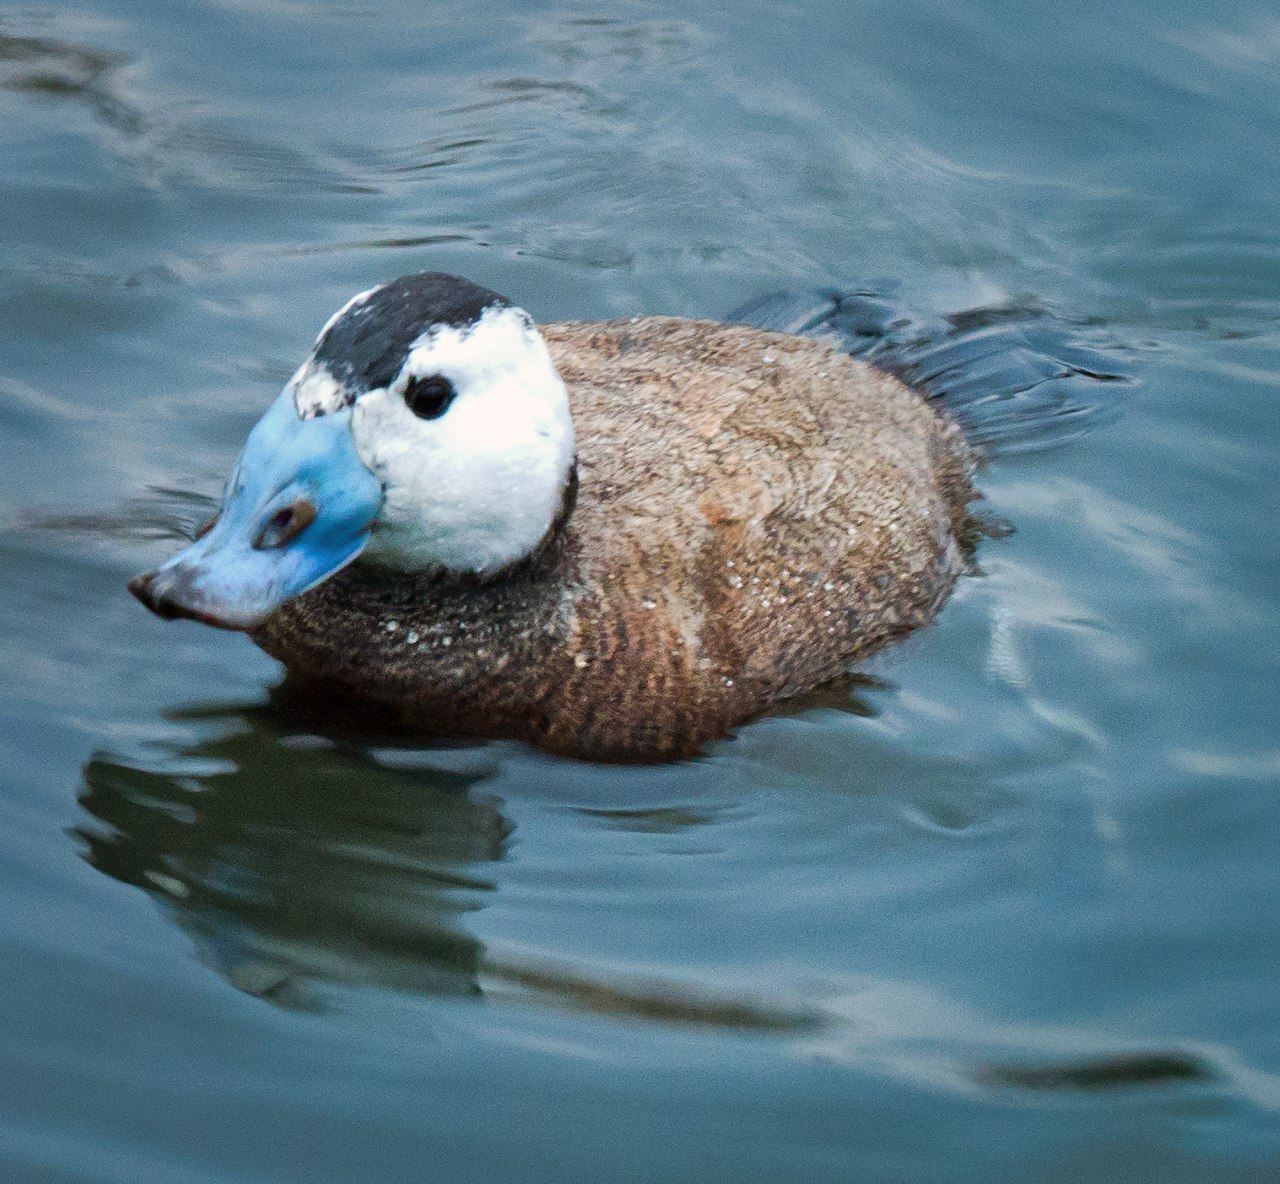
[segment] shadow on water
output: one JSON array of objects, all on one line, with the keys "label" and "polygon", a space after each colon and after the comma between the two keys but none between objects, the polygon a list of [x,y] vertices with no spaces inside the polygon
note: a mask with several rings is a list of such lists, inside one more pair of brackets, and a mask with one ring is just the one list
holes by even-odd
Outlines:
[{"label": "shadow on water", "polygon": [[0,31],[0,84],[6,89],[39,98],[62,99],[83,103],[106,125],[122,132],[135,135],[145,129],[146,119],[142,112],[121,95],[118,74],[130,61],[126,55],[45,37],[16,36]]},{"label": "shadow on water", "polygon": [[[0,14],[0,88],[37,102],[61,102],[81,106],[103,127],[119,136],[112,144],[149,180],[164,174],[184,183],[232,188],[312,186],[328,192],[376,193],[380,177],[370,178],[369,150],[353,149],[351,155],[300,145],[282,137],[263,137],[254,130],[203,117],[188,96],[131,86],[130,70],[139,59],[125,53],[55,37],[22,35],[5,29]],[[353,245],[395,247],[464,240],[466,236],[449,234],[369,239]]]},{"label": "shadow on water", "polygon": [[152,485],[141,495],[124,500],[118,508],[81,512],[50,512],[30,511],[19,515],[12,524],[17,530],[78,534],[100,541],[193,541],[199,529],[218,508],[219,498],[189,490]]}]

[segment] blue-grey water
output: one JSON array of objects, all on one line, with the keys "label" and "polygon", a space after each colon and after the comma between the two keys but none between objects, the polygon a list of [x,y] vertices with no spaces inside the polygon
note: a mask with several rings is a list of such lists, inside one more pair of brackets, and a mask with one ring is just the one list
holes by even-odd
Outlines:
[{"label": "blue-grey water", "polygon": [[[12,1184],[331,1184],[403,1182],[1250,1182],[1280,1179],[1280,482],[1280,18],[1273,0],[942,0],[727,4],[229,0],[33,0],[0,6],[0,1176]],[[905,298],[945,310],[1027,301],[1093,322],[1126,346],[1135,374],[1121,421],[1059,451],[997,462],[982,477],[990,508],[1018,529],[984,551],[935,626],[875,661],[849,704],[756,723],[700,761],[656,769],[591,767],[504,745],[392,749],[289,715],[267,697],[279,670],[242,637],[151,618],[122,588],[203,515],[247,429],[347,295],[420,267],[452,270],[509,294],[543,319],[657,312],[713,317],[762,292],[803,283],[898,283]]]}]

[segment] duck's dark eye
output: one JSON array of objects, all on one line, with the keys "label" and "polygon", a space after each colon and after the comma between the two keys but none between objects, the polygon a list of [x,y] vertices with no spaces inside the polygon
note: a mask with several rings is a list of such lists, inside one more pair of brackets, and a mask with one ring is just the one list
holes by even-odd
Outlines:
[{"label": "duck's dark eye", "polygon": [[436,375],[428,377],[411,379],[404,392],[404,400],[407,407],[417,416],[424,419],[436,419],[445,412],[453,400],[456,394],[453,384],[444,376]]}]

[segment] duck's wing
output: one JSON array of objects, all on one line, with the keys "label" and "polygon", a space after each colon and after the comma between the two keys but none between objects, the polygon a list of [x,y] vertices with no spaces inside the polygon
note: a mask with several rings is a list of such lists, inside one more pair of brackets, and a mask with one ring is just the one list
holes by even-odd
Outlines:
[{"label": "duck's wing", "polygon": [[942,316],[918,311],[896,298],[868,289],[814,289],[773,293],[744,304],[728,316],[728,321],[822,340],[897,377],[943,406],[961,425],[969,441],[987,456],[1054,447],[1120,415],[1123,406],[1114,384],[1132,382],[1133,361],[1124,358],[1124,348],[1095,327],[1069,322],[1034,304],[987,307]]}]

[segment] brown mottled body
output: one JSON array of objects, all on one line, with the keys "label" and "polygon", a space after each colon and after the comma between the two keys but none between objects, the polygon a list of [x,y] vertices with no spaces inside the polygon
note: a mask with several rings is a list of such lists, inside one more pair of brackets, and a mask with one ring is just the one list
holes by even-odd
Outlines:
[{"label": "brown mottled body", "polygon": [[574,513],[531,562],[491,582],[393,575],[359,563],[276,612],[253,636],[298,679],[376,707],[392,725],[424,735],[518,738],[555,752],[593,759],[663,759],[684,756],[776,703],[841,675],[850,663],[933,618],[964,567],[973,456],[957,428],[901,382],[812,340],[707,322],[654,317],[622,321],[547,325],[542,330],[569,392],[577,437],[580,489]]}]

